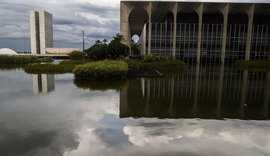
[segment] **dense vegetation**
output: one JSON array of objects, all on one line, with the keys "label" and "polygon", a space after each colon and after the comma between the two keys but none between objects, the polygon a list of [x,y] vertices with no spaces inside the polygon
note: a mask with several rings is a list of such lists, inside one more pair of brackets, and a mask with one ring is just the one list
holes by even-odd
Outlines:
[{"label": "dense vegetation", "polygon": [[72,73],[74,73],[76,78],[79,79],[99,80],[104,80],[121,79],[126,77],[128,70],[128,64],[122,61],[110,61],[104,60],[106,61],[101,61],[86,63],[88,64],[80,65],[76,66]]},{"label": "dense vegetation", "polygon": [[245,69],[250,70],[255,69],[270,70],[270,61],[249,61],[239,60],[237,61],[236,61],[234,65],[235,65],[236,68]]},{"label": "dense vegetation", "polygon": [[144,62],[157,62],[169,60],[169,58],[165,56],[161,55],[144,55],[143,63]]},{"label": "dense vegetation", "polygon": [[181,61],[173,60],[167,60],[155,62],[151,62],[135,61],[129,60],[131,61],[127,61],[129,67],[129,71],[128,75],[131,76],[153,76],[157,75],[158,76],[161,71],[162,75],[163,73],[179,71],[183,70],[185,66],[185,63]]},{"label": "dense vegetation", "polygon": [[78,51],[74,51],[70,53],[69,52],[70,59],[73,60],[81,60],[85,59],[86,53],[84,52]]},{"label": "dense vegetation", "polygon": [[9,64],[15,65],[15,64],[19,65],[31,63],[48,62],[52,62],[53,60],[53,58],[49,57],[39,58],[35,56],[18,56],[12,55],[14,56],[6,55],[0,55],[0,65],[11,65]]},{"label": "dense vegetation", "polygon": [[74,65],[85,64],[86,60],[64,60],[62,61],[58,64],[63,64],[61,65],[66,64],[70,64]]},{"label": "dense vegetation", "polygon": [[121,43],[123,40],[124,39],[122,35],[116,34],[113,38],[113,40],[108,44],[107,45],[107,40],[103,40],[103,42],[99,41],[99,40],[92,46],[88,49],[86,50],[87,56],[88,59],[93,60],[100,60],[111,59],[115,59],[124,58],[129,55],[129,47]]},{"label": "dense vegetation", "polygon": [[68,73],[72,73],[72,71],[75,67],[77,65],[84,64],[85,62],[85,60],[64,60],[57,64],[29,64],[24,66],[24,70],[28,73],[42,73],[55,74]]}]

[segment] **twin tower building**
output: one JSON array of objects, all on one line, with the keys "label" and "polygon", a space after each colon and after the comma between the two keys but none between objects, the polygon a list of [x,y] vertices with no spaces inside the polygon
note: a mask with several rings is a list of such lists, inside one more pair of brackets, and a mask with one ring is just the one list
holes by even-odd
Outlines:
[{"label": "twin tower building", "polygon": [[31,54],[36,55],[44,55],[59,56],[59,57],[63,56],[67,56],[70,52],[75,51],[80,51],[80,49],[76,48],[55,48],[53,44],[53,18],[52,14],[45,11],[30,11],[30,30],[31,50]]},{"label": "twin tower building", "polygon": [[30,29],[31,49],[31,54],[46,54],[46,48],[52,48],[53,46],[53,25],[52,14],[49,13],[45,11],[30,11]]}]

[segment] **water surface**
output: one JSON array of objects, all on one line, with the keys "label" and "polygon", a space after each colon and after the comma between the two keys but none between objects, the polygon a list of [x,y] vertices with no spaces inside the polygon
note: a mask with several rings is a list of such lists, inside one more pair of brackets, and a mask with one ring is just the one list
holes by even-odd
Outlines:
[{"label": "water surface", "polygon": [[7,156],[103,156],[111,155],[128,156],[147,155],[151,156],[158,155],[165,155],[172,156],[176,155],[195,156],[236,156],[240,155],[251,156],[265,156],[270,155],[270,127],[269,116],[270,74],[266,72],[241,71],[226,67],[218,65],[214,66],[190,66],[182,73],[160,78],[131,78],[125,81],[106,83],[90,83],[75,81],[72,74],[54,75],[41,74],[37,75],[26,74],[21,70],[11,70],[0,71],[0,155]]}]

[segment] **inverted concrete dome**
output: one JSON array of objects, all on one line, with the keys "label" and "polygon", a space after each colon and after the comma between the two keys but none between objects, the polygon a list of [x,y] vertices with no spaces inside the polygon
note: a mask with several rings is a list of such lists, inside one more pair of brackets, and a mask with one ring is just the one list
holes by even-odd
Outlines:
[{"label": "inverted concrete dome", "polygon": [[0,55],[17,55],[17,53],[11,49],[7,48],[3,48],[1,49],[0,50]]}]

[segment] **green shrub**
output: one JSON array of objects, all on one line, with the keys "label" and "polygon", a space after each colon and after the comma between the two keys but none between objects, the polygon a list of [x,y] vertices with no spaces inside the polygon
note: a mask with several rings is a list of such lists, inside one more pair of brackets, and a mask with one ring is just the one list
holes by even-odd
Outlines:
[{"label": "green shrub", "polygon": [[168,60],[155,62],[151,62],[135,61],[130,60],[128,61],[127,61],[129,68],[129,72],[133,72],[151,70],[168,71],[177,71],[181,70],[185,67],[185,63],[181,61],[173,60]]},{"label": "green shrub", "polygon": [[70,64],[75,65],[84,64],[85,62],[85,60],[64,60],[59,63],[60,64]]},{"label": "green shrub", "polygon": [[123,39],[124,41],[124,37],[118,33],[114,36],[113,35],[113,40],[111,40],[110,44],[109,42],[108,48],[109,54],[111,59],[116,59],[123,58],[129,55],[129,47],[127,45],[123,44],[122,43]]},{"label": "green shrub", "polygon": [[41,57],[43,58],[38,58],[37,63],[48,62],[53,62],[54,59],[51,57]]},{"label": "green shrub", "polygon": [[68,73],[72,73],[73,68],[74,69],[76,65],[68,64],[29,64],[24,67],[24,71],[27,73],[36,74],[42,73],[51,74],[59,74]]},{"label": "green shrub", "polygon": [[51,57],[39,58],[35,56],[16,56],[4,55],[0,55],[0,65],[3,65],[7,64],[5,65],[11,64],[13,65],[18,64],[16,65],[25,64],[31,63],[46,62],[51,62],[54,60]]},{"label": "green shrub", "polygon": [[70,53],[69,52],[70,59],[73,60],[80,60],[85,59],[86,53],[84,52],[78,51],[74,51]]},{"label": "green shrub", "polygon": [[142,61],[147,62],[156,62],[169,60],[170,59],[166,56],[160,55],[156,55],[152,54],[154,55],[146,55],[144,56],[144,60]]},{"label": "green shrub", "polygon": [[126,75],[128,71],[128,64],[122,61],[110,61],[104,60],[106,61],[102,61],[87,63],[88,64],[80,65],[76,66],[72,73],[74,73],[76,78],[79,79],[101,80],[121,79],[126,77]]},{"label": "green shrub", "polygon": [[97,43],[95,44],[88,49],[86,50],[87,56],[88,59],[93,60],[103,60],[110,57],[109,56],[108,48],[107,44],[103,43]]}]

